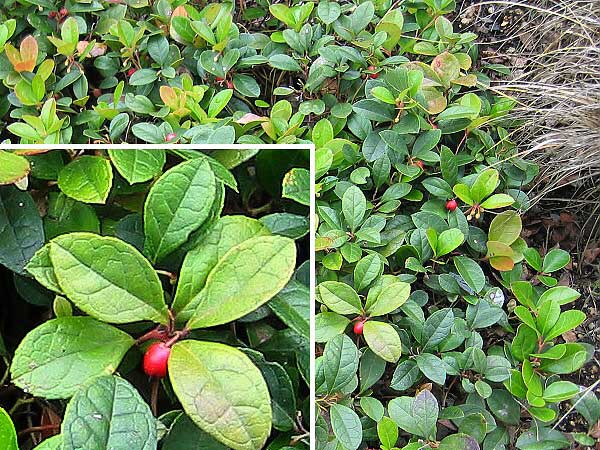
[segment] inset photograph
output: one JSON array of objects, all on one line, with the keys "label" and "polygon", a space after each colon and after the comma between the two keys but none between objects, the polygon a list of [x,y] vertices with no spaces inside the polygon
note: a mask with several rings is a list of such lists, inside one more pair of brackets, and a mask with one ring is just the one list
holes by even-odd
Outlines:
[{"label": "inset photograph", "polygon": [[0,281],[4,295],[0,307],[0,446],[3,450],[50,449],[120,450],[127,449],[191,450],[200,448],[250,450],[291,446],[302,450],[309,447],[310,410],[309,391],[310,346],[309,149],[229,149],[208,151],[189,149],[0,150]]}]

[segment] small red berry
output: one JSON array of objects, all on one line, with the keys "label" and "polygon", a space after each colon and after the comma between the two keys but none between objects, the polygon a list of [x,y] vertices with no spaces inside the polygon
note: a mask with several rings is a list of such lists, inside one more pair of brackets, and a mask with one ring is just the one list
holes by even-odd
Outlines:
[{"label": "small red berry", "polygon": [[446,201],[446,209],[451,212],[455,211],[458,205],[455,199],[451,199]]},{"label": "small red berry", "polygon": [[355,322],[353,329],[354,333],[358,335],[362,335],[363,333],[364,325],[365,321],[363,320],[359,320]]},{"label": "small red berry", "polygon": [[95,98],[96,96],[96,98],[102,95],[102,90],[98,88],[94,88],[92,92]]},{"label": "small red berry", "polygon": [[371,65],[366,69],[369,71],[374,73],[368,73],[369,78],[373,79],[377,79],[379,77],[379,73],[378,73],[374,71],[378,69],[375,66]]},{"label": "small red berry", "polygon": [[156,342],[151,344],[144,355],[143,362],[143,371],[149,376],[161,378],[166,377],[168,359],[172,349],[162,342]]},{"label": "small red berry", "polygon": [[50,19],[54,19],[57,15],[57,12],[55,11],[50,11],[48,14],[48,18]]},{"label": "small red berry", "polygon": [[215,79],[217,82],[223,82],[225,79],[226,78],[220,77],[217,76]]},{"label": "small red berry", "polygon": [[174,133],[168,133],[165,138],[165,141],[168,142],[169,142],[175,139],[178,136]]},{"label": "small red berry", "polygon": [[423,161],[419,160],[415,160],[412,165],[415,166],[419,167],[422,170],[424,170],[424,165]]},{"label": "small red berry", "polygon": [[130,77],[137,71],[135,68],[130,68],[127,72],[127,76]]},{"label": "small red berry", "polygon": [[69,13],[69,11],[64,7],[59,10],[59,15],[62,17],[64,17],[68,15]]},{"label": "small red berry", "polygon": [[229,89],[233,89],[234,87],[234,85],[232,81],[231,80],[227,80],[226,83],[227,88]]}]

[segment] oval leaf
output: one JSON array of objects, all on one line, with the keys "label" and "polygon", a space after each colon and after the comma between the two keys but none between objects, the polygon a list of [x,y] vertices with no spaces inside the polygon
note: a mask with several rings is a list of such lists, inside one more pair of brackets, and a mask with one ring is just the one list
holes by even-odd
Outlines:
[{"label": "oval leaf", "polygon": [[234,450],[258,450],[263,446],[270,433],[272,412],[267,386],[258,368],[254,366],[248,357],[238,350],[224,344],[189,340],[175,344],[169,359],[169,375],[174,390],[188,416],[202,429]]},{"label": "oval leaf", "polygon": [[98,375],[113,374],[125,353],[133,344],[133,338],[114,327],[100,322],[88,317],[65,317],[48,321],[28,333],[16,350],[11,368],[12,382],[33,395],[53,399],[68,398],[90,379]]}]

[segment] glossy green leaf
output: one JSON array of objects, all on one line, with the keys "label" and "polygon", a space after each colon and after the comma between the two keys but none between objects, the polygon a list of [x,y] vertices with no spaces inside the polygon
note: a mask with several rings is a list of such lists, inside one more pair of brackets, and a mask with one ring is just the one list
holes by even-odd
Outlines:
[{"label": "glossy green leaf", "polygon": [[173,348],[169,360],[169,376],[175,392],[188,416],[202,429],[221,442],[236,450],[260,450],[271,432],[271,411],[270,398],[267,386],[260,372],[244,354],[235,348],[218,343],[187,340],[177,343]]},{"label": "glossy green leaf", "polygon": [[71,233],[54,238],[50,243],[50,257],[56,278],[62,291],[77,306],[88,314],[101,320],[116,323],[125,323],[146,320],[167,324],[168,312],[164,300],[162,286],[156,273],[147,260],[132,246],[116,238],[99,236],[91,233]]},{"label": "glossy green leaf", "polygon": [[0,263],[16,273],[23,274],[25,266],[35,253],[44,243],[44,232],[41,218],[33,199],[28,193],[21,191],[12,186],[0,186]]},{"label": "glossy green leaf", "polygon": [[194,249],[187,253],[181,268],[175,296],[172,306],[173,311],[177,314],[178,321],[184,321],[189,319],[195,310],[201,298],[198,294],[204,287],[208,276],[212,270],[230,249],[253,237],[269,235],[269,230],[260,222],[247,216],[224,216],[220,218]]},{"label": "glossy green leaf", "polygon": [[76,393],[68,404],[61,427],[62,431],[62,450],[74,450],[84,448],[91,450],[103,450],[107,449],[124,450],[155,450],[157,446],[157,434],[155,420],[149,407],[134,387],[124,379],[114,376],[102,376],[95,379]]},{"label": "glossy green leaf", "polygon": [[164,150],[136,150],[114,149],[109,149],[108,153],[112,162],[119,173],[131,184],[143,182],[150,180],[161,173],[163,167],[166,161],[166,154]]},{"label": "glossy green leaf", "polygon": [[199,158],[184,162],[165,172],[153,186],[149,193],[144,206],[144,227],[145,235],[144,252],[154,262],[162,259],[186,242],[192,233],[200,228],[209,217],[217,196],[217,182],[208,162],[203,159]]},{"label": "glossy green leaf", "polygon": [[333,281],[326,281],[317,285],[317,293],[319,301],[323,303],[331,310],[339,314],[360,314],[362,310],[361,300],[355,290],[350,286],[344,283]]},{"label": "glossy green leaf", "polygon": [[18,450],[17,438],[15,428],[12,421],[10,417],[6,411],[0,407],[0,441],[3,445],[5,450]]},{"label": "glossy green leaf", "polygon": [[340,443],[345,449],[352,450],[357,450],[362,441],[362,424],[357,414],[351,409],[346,406],[336,403],[331,406],[330,411],[331,424],[334,434]]},{"label": "glossy green leaf", "polygon": [[67,165],[60,171],[58,179],[58,185],[62,192],[74,199],[85,203],[94,203],[105,204],[112,185],[113,174],[109,160],[102,157],[85,155],[74,160]]},{"label": "glossy green leaf", "polygon": [[27,176],[31,170],[29,161],[25,157],[9,152],[0,149],[0,185],[11,184]]},{"label": "glossy green leaf", "polygon": [[16,350],[11,367],[11,374],[13,383],[35,396],[41,396],[49,399],[62,398],[69,398],[93,377],[114,373],[124,355],[134,342],[132,337],[112,326],[88,317],[64,317],[45,322],[27,334]]},{"label": "glossy green leaf", "polygon": [[230,249],[216,265],[207,277],[205,288],[198,294],[200,298],[197,309],[187,324],[189,328],[207,327],[230,322],[254,310],[269,300],[287,284],[293,272],[296,259],[296,248],[293,240],[279,236],[263,236],[249,239]]},{"label": "glossy green leaf", "polygon": [[397,362],[401,355],[401,342],[398,334],[394,328],[388,323],[376,321],[367,321],[364,325],[364,337],[370,349],[377,355],[386,361],[394,363]]}]

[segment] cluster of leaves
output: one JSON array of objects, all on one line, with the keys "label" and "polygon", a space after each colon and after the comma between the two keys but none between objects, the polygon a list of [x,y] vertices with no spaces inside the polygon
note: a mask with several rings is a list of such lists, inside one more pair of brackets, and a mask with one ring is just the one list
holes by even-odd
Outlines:
[{"label": "cluster of leaves", "polygon": [[[36,325],[23,337],[5,334],[8,344],[0,353],[11,370],[3,376],[22,390],[11,409],[17,424],[22,422],[20,406],[38,398],[59,417],[60,433],[40,444],[42,449],[157,449],[191,449],[201,447],[253,450],[263,448],[308,447],[309,320],[308,213],[308,154],[307,150],[271,151],[236,150],[205,152],[194,150],[118,150],[92,152],[52,150],[0,151],[0,263],[12,271],[18,298],[6,305],[4,317],[18,317],[26,302],[37,305]],[[151,343],[162,341],[172,348],[168,361],[168,378],[148,380],[139,369],[142,353]],[[17,450],[13,425],[0,415],[0,440],[8,450]]]},{"label": "cluster of leaves", "polygon": [[[478,65],[474,34],[456,33],[446,15],[456,6],[452,0],[426,0],[396,4],[364,2],[344,14],[345,8],[330,2],[319,2],[316,16],[334,36],[316,35],[326,41],[310,69],[306,86],[310,92],[327,89],[338,92],[335,101],[326,93],[321,99],[330,110],[312,128],[312,140],[316,144],[317,196],[317,295],[316,338],[317,449],[355,449],[375,446],[383,449],[498,450],[516,447],[523,450],[568,448],[572,438],[585,445],[594,444],[591,435],[573,432],[568,438],[558,430],[560,402],[569,400],[592,426],[599,420],[599,403],[593,392],[567,379],[593,357],[594,346],[562,338],[586,319],[581,310],[567,310],[580,294],[552,276],[570,262],[569,253],[556,248],[542,256],[521,238],[521,212],[529,201],[522,188],[534,179],[539,168],[520,158],[509,134],[511,124],[505,117],[515,103],[489,90],[489,71],[503,68]],[[283,31],[283,39],[298,52],[292,37],[306,43],[310,32],[306,25]],[[361,65],[371,64],[374,73],[361,78]],[[302,17],[300,5],[291,8],[294,17]]]}]

